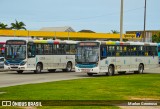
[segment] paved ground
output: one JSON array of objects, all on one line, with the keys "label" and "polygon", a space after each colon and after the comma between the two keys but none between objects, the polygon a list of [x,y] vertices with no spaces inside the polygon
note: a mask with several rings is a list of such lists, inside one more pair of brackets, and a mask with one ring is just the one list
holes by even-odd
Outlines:
[{"label": "paved ground", "polygon": [[14,71],[1,71],[0,74],[0,87],[12,86],[17,85],[25,84],[34,83],[39,83],[46,82],[55,81],[66,80],[75,79],[84,78],[88,78],[88,76],[86,74],[73,72],[61,72],[61,71],[50,73],[46,71],[47,72],[43,72],[39,74],[34,74],[34,73],[30,71],[28,72],[24,72],[23,74],[19,74]]},{"label": "paved ground", "polygon": [[[1,71],[0,74],[0,87],[4,87],[18,85],[24,84],[37,83],[47,82],[54,81],[66,80],[75,79],[85,78],[89,78],[86,73],[67,72],[61,72],[61,71],[50,73],[46,71],[43,72],[39,74],[35,74],[32,72],[31,71],[25,72],[22,74],[18,74],[14,71]],[[147,70],[143,72],[145,73],[160,73],[160,66],[159,68]],[[105,74],[100,74],[102,75],[97,75],[100,76]],[[98,76],[93,76],[96,77]],[[133,73],[132,71],[131,73]]]},{"label": "paved ground", "polygon": [[160,65],[158,68],[150,69],[145,70],[144,73],[160,73]]}]

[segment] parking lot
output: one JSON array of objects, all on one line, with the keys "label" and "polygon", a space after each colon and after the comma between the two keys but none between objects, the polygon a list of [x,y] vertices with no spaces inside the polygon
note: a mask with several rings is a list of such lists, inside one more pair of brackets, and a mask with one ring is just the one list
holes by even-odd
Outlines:
[{"label": "parking lot", "polygon": [[[39,74],[35,74],[31,71],[27,71],[22,74],[19,74],[15,71],[2,71],[1,69],[0,74],[0,87],[4,87],[17,85],[26,84],[47,82],[54,81],[67,80],[76,79],[85,78],[89,78],[86,73],[67,72],[58,71],[56,72],[50,73],[47,71],[43,71],[43,72]],[[144,73],[160,73],[160,66],[159,68],[147,70],[144,71]],[[103,75],[105,74],[100,74]],[[93,76],[96,77],[98,76]],[[132,71],[131,73],[133,73]]]}]

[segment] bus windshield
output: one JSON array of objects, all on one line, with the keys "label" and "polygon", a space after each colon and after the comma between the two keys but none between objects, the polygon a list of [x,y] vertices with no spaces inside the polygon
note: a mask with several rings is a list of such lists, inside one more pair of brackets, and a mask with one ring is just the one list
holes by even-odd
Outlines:
[{"label": "bus windshield", "polygon": [[11,60],[11,59],[16,60],[24,60],[26,57],[26,45],[6,45],[6,53],[5,58]]},{"label": "bus windshield", "polygon": [[99,53],[98,50],[99,50],[98,47],[92,46],[93,47],[83,46],[79,46],[81,47],[77,47],[77,51],[76,60],[77,63],[94,63],[98,62]]}]

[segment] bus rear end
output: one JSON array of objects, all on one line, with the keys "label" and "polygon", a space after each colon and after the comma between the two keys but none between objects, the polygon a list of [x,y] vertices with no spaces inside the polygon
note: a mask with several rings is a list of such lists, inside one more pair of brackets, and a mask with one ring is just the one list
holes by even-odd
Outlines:
[{"label": "bus rear end", "polygon": [[100,46],[99,42],[79,42],[77,45],[76,63],[75,70],[77,72],[82,72],[86,73],[90,76],[94,74],[100,73],[99,72],[99,64],[98,66],[99,60],[100,49],[99,46]]}]

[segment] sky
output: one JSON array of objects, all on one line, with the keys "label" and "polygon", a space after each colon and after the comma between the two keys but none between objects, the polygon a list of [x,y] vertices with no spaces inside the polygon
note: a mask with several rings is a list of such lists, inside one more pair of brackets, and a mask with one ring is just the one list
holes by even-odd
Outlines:
[{"label": "sky", "polygon": [[[121,0],[0,0],[0,22],[8,24],[10,26],[11,23],[15,22],[15,20],[21,21],[25,23],[28,30],[38,30],[43,27],[59,27],[68,26],[72,27],[75,31],[79,31],[83,29],[86,29],[94,31],[100,33],[108,33],[112,30],[120,31],[120,4]],[[136,30],[143,30],[144,26],[144,4],[145,0],[124,0],[124,22],[123,29],[125,33],[125,31]],[[146,30],[160,30],[160,0],[147,0],[147,7],[146,26]]]}]

